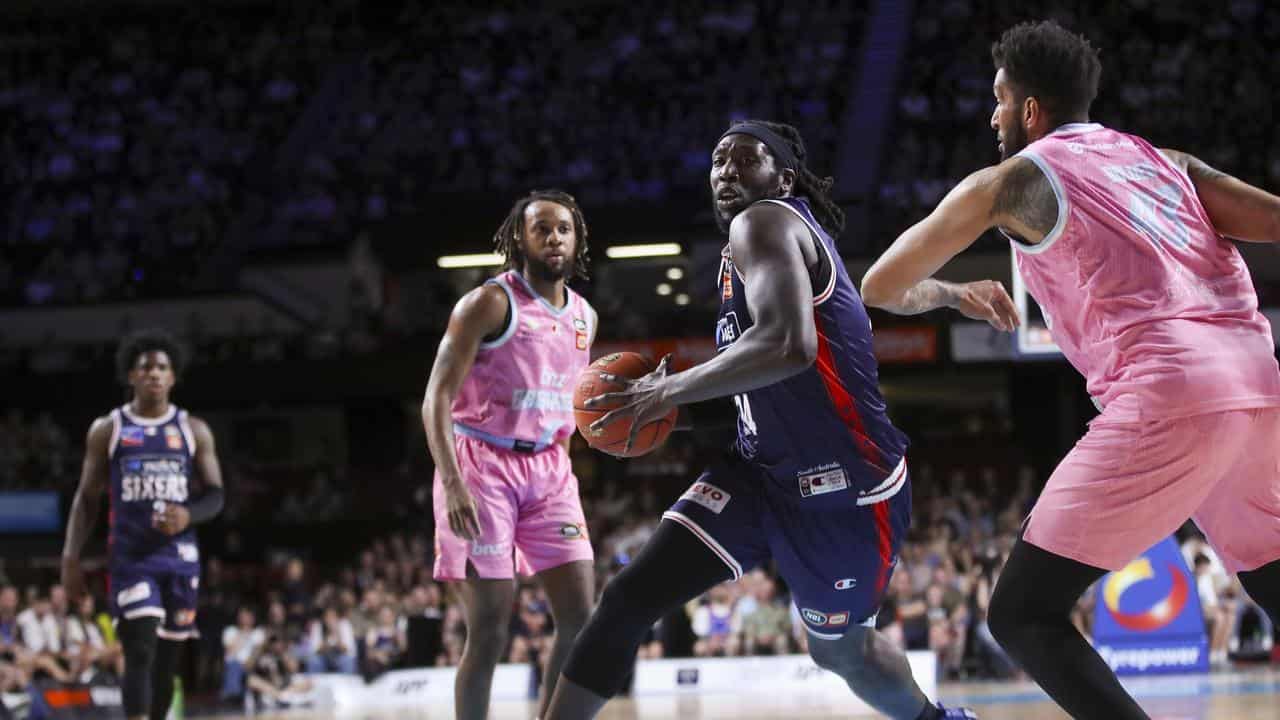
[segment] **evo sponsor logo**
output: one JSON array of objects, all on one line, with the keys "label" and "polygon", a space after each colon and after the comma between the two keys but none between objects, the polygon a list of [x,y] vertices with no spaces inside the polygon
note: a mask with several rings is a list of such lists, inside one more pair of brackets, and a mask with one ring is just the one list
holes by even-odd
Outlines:
[{"label": "evo sponsor logo", "polygon": [[709,483],[703,482],[695,482],[679,499],[687,500],[704,507],[717,514],[721,513],[731,499],[731,495],[719,488]]}]

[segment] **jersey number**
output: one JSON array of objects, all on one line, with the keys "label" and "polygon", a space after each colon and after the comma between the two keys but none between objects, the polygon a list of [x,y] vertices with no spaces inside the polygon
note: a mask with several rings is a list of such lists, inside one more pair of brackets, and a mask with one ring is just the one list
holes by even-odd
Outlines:
[{"label": "jersey number", "polygon": [[753,436],[757,435],[757,429],[756,424],[753,418],[748,396],[745,394],[734,395],[734,401],[738,409],[740,423],[748,436]]},{"label": "jersey number", "polygon": [[[1177,209],[1180,205],[1183,197],[1183,191],[1176,183],[1155,186],[1155,196],[1136,192],[1130,193],[1129,219],[1135,230],[1157,245],[1172,245],[1182,248],[1189,246],[1190,236],[1188,228],[1177,215]],[[1164,223],[1160,222],[1158,216],[1163,216]]]}]

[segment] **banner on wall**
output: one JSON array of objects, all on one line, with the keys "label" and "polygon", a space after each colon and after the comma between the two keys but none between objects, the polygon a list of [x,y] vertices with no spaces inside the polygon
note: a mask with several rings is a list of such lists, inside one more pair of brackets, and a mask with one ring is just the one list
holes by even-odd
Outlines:
[{"label": "banner on wall", "polygon": [[[775,700],[779,697],[838,703],[843,714],[871,714],[871,709],[855,697],[841,678],[816,666],[807,654],[761,657],[660,659],[637,661],[632,694],[648,714],[660,714],[644,702],[687,696],[731,695],[741,699]],[[387,672],[368,684],[356,675],[320,674],[310,676],[316,687],[317,705],[345,709],[368,709],[449,707],[452,703],[456,668],[427,668]],[[538,689],[532,669],[528,664],[500,664],[495,671],[491,695],[495,701],[536,699]],[[927,696],[936,699],[937,677],[936,657],[932,651],[914,651],[906,653],[915,679]]]},{"label": "banner on wall", "polygon": [[[715,357],[717,349],[709,333],[707,337],[687,338],[660,338],[656,339],[598,342],[592,348],[592,359],[611,353],[628,351],[647,356],[655,362],[668,354],[672,354],[672,370],[680,371]],[[873,332],[874,350],[878,363],[885,364],[933,363],[938,359],[938,333],[935,326],[916,326],[876,327]]]},{"label": "banner on wall", "polygon": [[1170,537],[1157,544],[1120,571],[1109,573],[1096,585],[1094,643],[1100,655],[1117,674],[1141,674],[1207,672],[1209,667],[1208,642],[1194,577],[1187,567],[1174,538]]}]

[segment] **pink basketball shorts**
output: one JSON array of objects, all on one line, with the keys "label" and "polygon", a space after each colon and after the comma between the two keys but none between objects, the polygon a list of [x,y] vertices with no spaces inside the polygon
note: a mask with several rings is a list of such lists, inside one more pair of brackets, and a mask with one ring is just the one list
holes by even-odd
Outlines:
[{"label": "pink basketball shorts", "polygon": [[1051,476],[1028,519],[1023,539],[1048,551],[1100,568],[1117,570],[1173,532],[1189,517],[1195,521],[1230,572],[1250,571],[1280,558],[1280,407],[1226,411],[1165,420],[1117,423],[1100,414]]},{"label": "pink basketball shorts", "polygon": [[442,480],[438,473],[434,477],[433,500],[436,529],[434,575],[437,580],[464,580],[468,561],[479,577],[487,579],[511,579],[517,574],[530,575],[573,561],[594,559],[576,483],[567,452],[558,444],[536,454],[523,454],[499,448],[477,439],[458,435],[455,440],[456,455],[465,481],[477,506],[482,536],[470,542],[451,532]]}]

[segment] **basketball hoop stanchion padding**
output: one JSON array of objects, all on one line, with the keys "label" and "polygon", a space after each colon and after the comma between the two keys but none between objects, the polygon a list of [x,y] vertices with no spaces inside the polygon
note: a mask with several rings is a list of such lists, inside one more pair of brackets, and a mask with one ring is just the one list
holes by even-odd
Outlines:
[{"label": "basketball hoop stanchion padding", "polygon": [[1158,543],[1120,571],[1107,574],[1096,586],[1094,643],[1101,656],[1117,674],[1154,674],[1207,672],[1209,668],[1208,640],[1194,577],[1187,567],[1174,538],[1170,537]]},{"label": "basketball hoop stanchion padding", "polygon": [[1017,265],[1017,251],[1011,248],[1012,259],[1011,292],[1020,320],[1014,339],[1014,355],[1023,357],[1058,358],[1062,356],[1061,348],[1054,342],[1049,326],[1051,322],[1028,292]]}]

